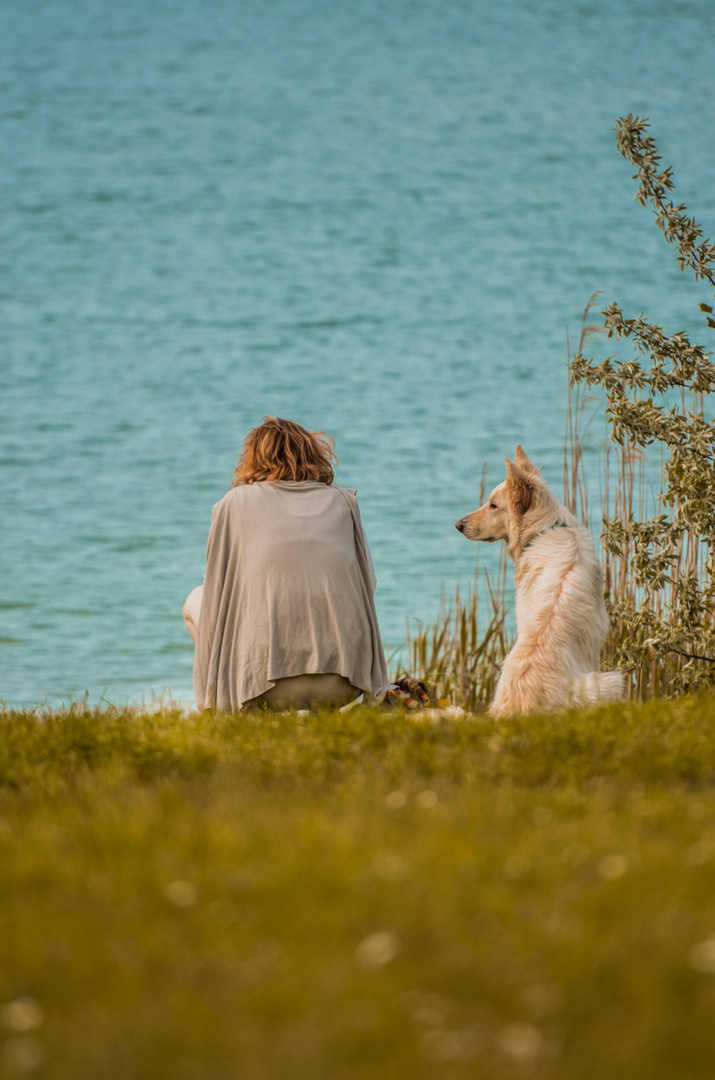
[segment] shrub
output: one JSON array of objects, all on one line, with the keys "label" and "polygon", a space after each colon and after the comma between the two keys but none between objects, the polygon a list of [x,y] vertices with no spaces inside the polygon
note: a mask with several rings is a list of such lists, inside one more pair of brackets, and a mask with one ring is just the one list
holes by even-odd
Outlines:
[{"label": "shrub", "polygon": [[[715,551],[715,425],[709,418],[708,397],[715,389],[715,367],[706,351],[682,331],[670,335],[641,316],[627,319],[615,302],[604,309],[605,328],[610,339],[630,339],[636,358],[595,363],[578,352],[569,366],[572,383],[603,388],[612,444],[616,444],[617,482],[613,500],[607,492],[603,516],[603,543],[607,598],[613,625],[606,658],[635,674],[634,691],[641,698],[688,690],[715,679],[715,629],[713,622]],[[652,204],[657,224],[667,241],[675,246],[679,265],[715,289],[715,247],[685,210],[668,198],[674,187],[671,168],[663,169],[656,145],[647,132],[649,122],[629,115],[617,122],[617,146],[622,155],[635,166],[639,187],[636,197],[642,205]],[[638,460],[643,448],[653,445],[661,449],[661,485],[652,514],[648,517]],[[699,304],[709,328],[715,328],[710,304]]]}]

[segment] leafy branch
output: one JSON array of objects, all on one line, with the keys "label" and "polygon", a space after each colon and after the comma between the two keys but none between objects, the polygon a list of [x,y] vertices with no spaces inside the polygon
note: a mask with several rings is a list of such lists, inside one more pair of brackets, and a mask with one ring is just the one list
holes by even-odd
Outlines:
[{"label": "leafy branch", "polygon": [[[642,522],[634,517],[631,498],[621,497],[616,514],[604,516],[603,546],[607,569],[607,599],[612,622],[613,658],[624,671],[674,655],[684,658],[673,686],[686,690],[712,678],[711,669],[695,666],[692,661],[715,662],[715,427],[703,405],[715,389],[715,368],[706,349],[692,342],[685,330],[671,334],[640,316],[628,319],[615,302],[603,310],[606,331],[610,339],[630,341],[635,356],[627,361],[610,358],[598,364],[578,353],[570,364],[571,382],[604,389],[611,439],[622,455],[621,478],[631,476],[624,463],[633,459],[634,448],[658,445],[662,455],[661,489],[658,494],[659,512]],[[671,167],[663,168],[656,144],[647,132],[648,121],[630,115],[617,121],[616,135],[619,152],[636,167],[637,199],[643,205],[652,204],[657,224],[668,243],[675,245],[680,269],[690,268],[696,281],[707,280],[715,289],[715,246],[682,204],[676,205],[668,195],[675,189]],[[712,305],[699,303],[708,326],[715,329]]]}]

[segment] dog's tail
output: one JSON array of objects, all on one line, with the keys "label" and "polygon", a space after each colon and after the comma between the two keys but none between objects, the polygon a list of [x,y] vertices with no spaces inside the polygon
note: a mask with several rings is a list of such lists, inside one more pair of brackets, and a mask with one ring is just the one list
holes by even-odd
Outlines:
[{"label": "dog's tail", "polygon": [[616,671],[607,671],[605,672],[592,672],[581,676],[576,680],[575,689],[575,699],[580,704],[593,704],[617,701],[623,698],[625,679],[623,673]]}]

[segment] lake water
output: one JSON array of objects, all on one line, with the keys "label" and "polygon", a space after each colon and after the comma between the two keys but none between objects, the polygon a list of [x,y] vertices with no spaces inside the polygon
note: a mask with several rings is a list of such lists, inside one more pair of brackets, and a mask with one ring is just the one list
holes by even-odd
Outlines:
[{"label": "lake water", "polygon": [[[681,275],[650,214],[633,201],[632,169],[616,153],[613,130],[619,114],[647,115],[683,199],[711,236],[715,231],[715,6],[711,0],[360,0],[151,0],[39,0],[0,7],[0,510],[0,701],[137,701],[165,691],[190,700],[192,647],[179,613],[183,598],[201,578],[211,507],[226,491],[243,436],[267,414],[286,416],[337,436],[338,484],[357,488],[379,578],[378,610],[386,643],[398,647],[408,618],[430,620],[459,582],[471,582],[478,548],[457,534],[452,523],[477,505],[483,462],[491,485],[503,478],[503,458],[519,439],[559,492],[566,398],[566,332],[577,341],[583,309],[593,291],[708,344],[696,307],[708,292]],[[592,477],[603,428],[595,420],[590,447]],[[495,565],[491,549],[481,551],[482,567]]]}]

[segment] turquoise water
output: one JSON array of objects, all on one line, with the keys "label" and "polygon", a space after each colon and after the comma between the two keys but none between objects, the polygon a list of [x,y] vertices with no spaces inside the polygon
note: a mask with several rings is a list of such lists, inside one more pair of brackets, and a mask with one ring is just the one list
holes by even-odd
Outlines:
[{"label": "turquoise water", "polygon": [[[211,506],[226,490],[244,433],[267,413],[287,416],[337,436],[340,484],[357,488],[379,578],[378,609],[385,639],[394,648],[404,639],[405,619],[432,618],[442,595],[471,580],[477,549],[456,533],[453,522],[476,505],[483,462],[491,485],[503,476],[503,457],[519,439],[560,491],[566,392],[566,330],[577,339],[582,311],[592,292],[705,340],[695,305],[709,295],[682,276],[647,212],[632,201],[632,171],[615,152],[613,122],[627,111],[648,116],[683,198],[711,235],[715,232],[715,6],[711,0],[502,0],[404,0],[231,2],[224,0],[37,1],[0,7],[0,346],[0,698],[9,702],[134,701],[165,691],[190,699],[192,648],[179,614],[183,598],[201,578]],[[482,549],[482,565],[492,567],[496,552]],[[592,474],[601,430],[594,424]]]}]

